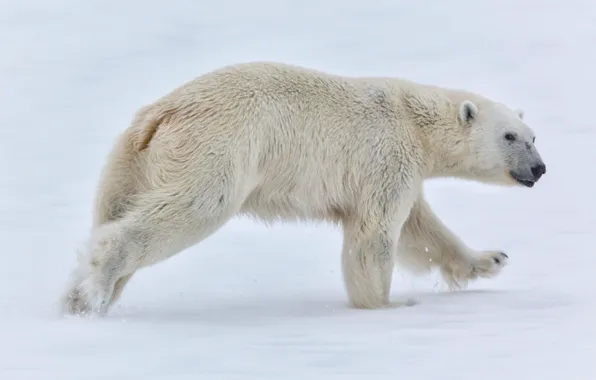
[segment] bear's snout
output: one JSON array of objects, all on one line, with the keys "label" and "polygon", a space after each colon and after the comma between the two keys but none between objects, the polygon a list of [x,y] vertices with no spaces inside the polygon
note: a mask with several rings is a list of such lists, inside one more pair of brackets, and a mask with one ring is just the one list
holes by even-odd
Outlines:
[{"label": "bear's snout", "polygon": [[534,180],[534,182],[538,181],[541,177],[542,175],[546,173],[546,168],[544,163],[540,163],[536,165],[534,165],[531,169],[531,170]]},{"label": "bear's snout", "polygon": [[527,187],[532,187],[546,172],[546,166],[541,160],[536,163],[532,165],[525,166],[516,170],[512,170],[508,173],[520,184]]}]

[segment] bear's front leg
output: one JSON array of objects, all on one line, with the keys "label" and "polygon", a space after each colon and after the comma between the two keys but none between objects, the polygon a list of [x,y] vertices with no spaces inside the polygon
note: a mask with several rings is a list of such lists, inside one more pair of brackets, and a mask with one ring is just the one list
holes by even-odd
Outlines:
[{"label": "bear's front leg", "polygon": [[352,307],[370,309],[399,306],[402,304],[390,304],[390,292],[396,252],[400,231],[406,219],[413,202],[414,197],[401,197],[402,201],[392,207],[392,202],[379,202],[370,208],[370,212],[358,218],[344,220],[344,239],[342,255],[342,265],[344,280],[350,303]]},{"label": "bear's front leg", "polygon": [[498,251],[487,251],[477,252],[470,248],[466,244],[444,225],[440,219],[436,216],[421,194],[415,203],[406,222],[403,227],[398,246],[398,260],[402,264],[415,271],[427,271],[434,267],[439,267],[448,286],[452,289],[464,288],[471,281],[481,277],[488,278],[496,276],[507,263],[508,257],[505,253]]},{"label": "bear's front leg", "polygon": [[344,280],[350,303],[355,308],[368,308],[372,309],[382,307],[389,304],[389,295],[394,263],[393,257],[394,241],[390,237],[387,231],[375,231],[366,236],[357,232],[355,228],[351,228],[349,232],[345,231],[344,243],[342,258]]}]

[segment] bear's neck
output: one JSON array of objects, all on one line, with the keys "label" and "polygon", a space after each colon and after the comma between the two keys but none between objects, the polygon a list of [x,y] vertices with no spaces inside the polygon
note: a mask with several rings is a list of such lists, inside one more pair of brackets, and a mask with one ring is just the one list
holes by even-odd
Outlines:
[{"label": "bear's neck", "polygon": [[442,138],[436,134],[429,133],[424,135],[425,138],[423,144],[424,155],[428,158],[424,170],[426,178],[445,178],[450,177],[465,178],[468,171],[464,167],[465,165],[464,154],[461,153],[462,147],[455,146],[451,147],[438,147],[432,143],[434,138]]},{"label": "bear's neck", "polygon": [[424,170],[426,178],[455,177],[464,178],[467,171],[465,167],[465,158],[469,153],[468,144],[462,137],[457,105],[448,98],[432,94],[425,94],[423,99],[417,97],[406,102],[409,113],[417,132],[426,164]]}]

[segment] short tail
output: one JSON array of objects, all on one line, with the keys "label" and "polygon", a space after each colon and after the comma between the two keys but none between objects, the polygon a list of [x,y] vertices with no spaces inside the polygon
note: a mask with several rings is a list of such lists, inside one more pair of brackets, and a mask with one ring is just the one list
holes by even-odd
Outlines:
[{"label": "short tail", "polygon": [[151,141],[161,125],[167,117],[168,113],[154,113],[155,106],[147,106],[140,109],[136,114],[131,124],[118,138],[108,157],[107,162],[102,171],[96,195],[93,225],[98,226],[122,218],[131,207],[135,196],[146,187],[146,177],[144,172],[146,152]]}]

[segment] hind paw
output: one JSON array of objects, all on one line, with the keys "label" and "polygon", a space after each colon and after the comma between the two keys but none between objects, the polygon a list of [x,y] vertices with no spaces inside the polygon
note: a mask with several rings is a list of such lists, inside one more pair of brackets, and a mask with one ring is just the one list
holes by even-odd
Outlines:
[{"label": "hind paw", "polygon": [[104,290],[102,287],[85,282],[77,287],[68,294],[65,298],[63,306],[63,311],[67,314],[79,316],[104,316],[107,312],[109,304],[108,291]]}]

